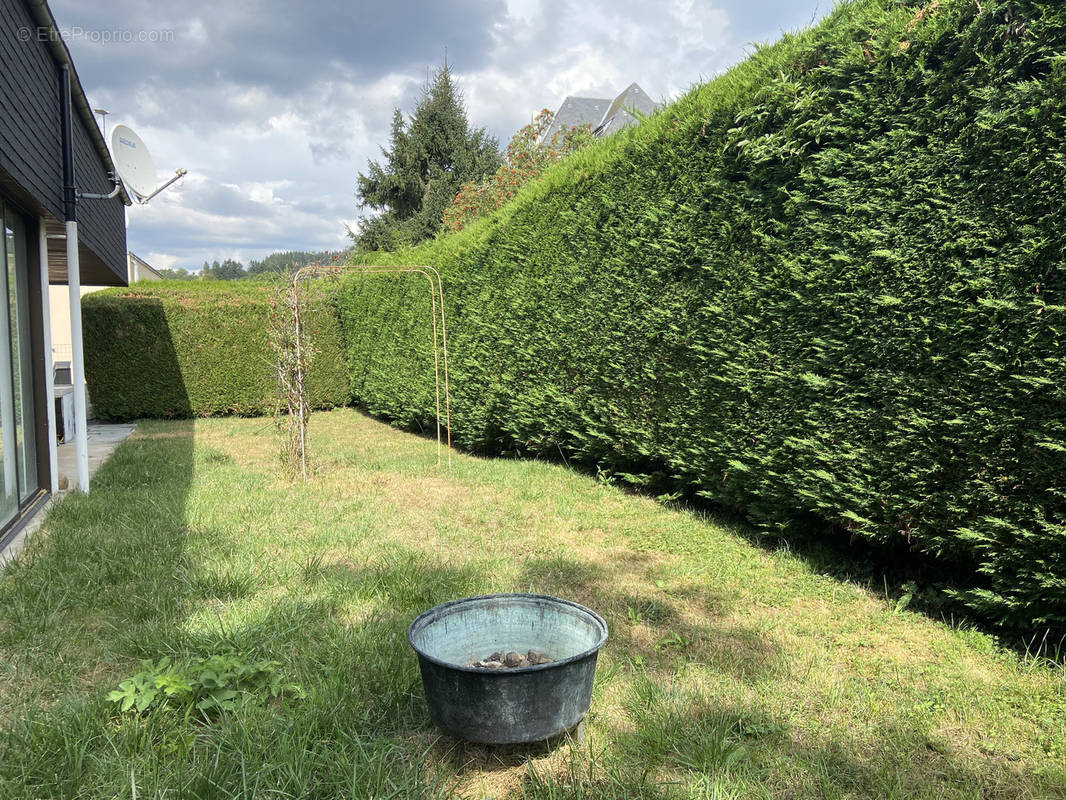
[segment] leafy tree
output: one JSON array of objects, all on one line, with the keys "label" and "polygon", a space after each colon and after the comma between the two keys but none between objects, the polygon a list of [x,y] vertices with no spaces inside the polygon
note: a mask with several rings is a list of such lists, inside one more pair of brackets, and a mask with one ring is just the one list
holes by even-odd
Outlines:
[{"label": "leafy tree", "polygon": [[371,162],[366,173],[359,173],[357,193],[360,208],[380,212],[375,216],[364,218],[358,232],[351,232],[359,251],[388,250],[430,238],[440,229],[443,214],[463,182],[479,179],[495,171],[501,162],[497,141],[482,128],[470,129],[460,92],[453,80],[446,62],[427,84],[412,116],[407,121],[399,109],[394,112],[389,147],[382,148],[383,162]]},{"label": "leafy tree", "polygon": [[505,153],[504,162],[490,177],[464,182],[443,215],[443,228],[448,231],[458,231],[477,218],[497,209],[512,198],[523,186],[543,173],[547,167],[569,154],[586,146],[592,141],[591,126],[587,124],[576,126],[563,126],[554,133],[550,141],[542,141],[545,132],[551,128],[555,113],[548,109],[542,109],[532,121],[514,134]]},{"label": "leafy tree", "polygon": [[187,270],[179,268],[175,269],[167,268],[156,268],[155,271],[165,280],[187,280],[193,277]]}]

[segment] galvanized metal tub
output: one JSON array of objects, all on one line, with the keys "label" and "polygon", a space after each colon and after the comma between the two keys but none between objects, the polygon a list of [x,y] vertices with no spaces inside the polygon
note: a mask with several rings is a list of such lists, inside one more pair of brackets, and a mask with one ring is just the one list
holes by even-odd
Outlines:
[{"label": "galvanized metal tub", "polygon": [[[577,603],[549,596],[529,594],[498,594],[467,598],[442,604],[419,615],[408,628],[408,640],[418,656],[427,704],[433,721],[451,736],[479,743],[512,744],[542,741],[572,728],[582,721],[590,706],[597,655],[608,636],[607,625],[598,614]],[[525,653],[532,648],[554,659],[551,663],[507,669],[468,666],[498,650]]]}]

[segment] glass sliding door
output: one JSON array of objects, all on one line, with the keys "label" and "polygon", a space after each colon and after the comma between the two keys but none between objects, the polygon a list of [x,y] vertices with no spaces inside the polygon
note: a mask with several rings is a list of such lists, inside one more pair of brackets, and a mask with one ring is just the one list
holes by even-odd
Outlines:
[{"label": "glass sliding door", "polygon": [[5,237],[9,241],[7,279],[11,345],[12,373],[20,502],[26,502],[37,490],[35,423],[35,409],[33,383],[33,368],[25,223],[20,216],[12,213],[11,209],[5,209]]},{"label": "glass sliding door", "polygon": [[19,504],[15,413],[10,338],[10,311],[7,299],[7,273],[16,261],[15,232],[6,226],[6,208],[4,214],[4,242],[3,279],[0,288],[0,446],[2,478],[0,482],[0,525],[7,523],[17,513]]},{"label": "glass sliding door", "polygon": [[20,215],[9,207],[0,207],[3,219],[2,258],[0,288],[0,527],[16,516],[21,505],[36,495],[38,489],[35,414],[26,232],[26,226]]}]

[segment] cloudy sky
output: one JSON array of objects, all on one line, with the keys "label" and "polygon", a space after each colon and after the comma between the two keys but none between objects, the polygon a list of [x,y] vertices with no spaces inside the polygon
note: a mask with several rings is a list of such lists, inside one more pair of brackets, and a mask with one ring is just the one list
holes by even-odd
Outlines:
[{"label": "cloudy sky", "polygon": [[411,111],[429,72],[447,56],[464,93],[471,123],[486,128],[503,143],[541,107],[556,108],[566,95],[612,97],[634,80],[655,100],[669,99],[740,60],[754,42],[767,42],[828,12],[833,0],[397,0],[379,3],[362,0],[185,0],[179,4],[151,0],[52,0],[51,5],[92,106],[109,109],[108,126],[121,121],[135,128],[150,148],[162,181],[184,166],[190,175],[145,206],[132,207],[128,214],[128,247],[156,266],[198,269],[204,260],[235,258],[245,263],[278,250],[329,250],[347,247],[345,225],[356,225],[355,180],[387,138],[393,108]]}]

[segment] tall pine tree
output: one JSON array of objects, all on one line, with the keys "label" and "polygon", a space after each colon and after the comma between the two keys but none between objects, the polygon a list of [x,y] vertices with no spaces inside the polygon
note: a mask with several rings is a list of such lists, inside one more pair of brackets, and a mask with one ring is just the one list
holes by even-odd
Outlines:
[{"label": "tall pine tree", "polygon": [[383,162],[370,162],[367,173],[358,175],[357,195],[360,209],[370,209],[379,213],[363,220],[358,232],[352,234],[359,250],[389,250],[429,238],[440,229],[444,211],[451,203],[462,183],[493,173],[500,164],[499,144],[484,128],[470,129],[461,95],[445,62],[424,87],[421,99],[408,121],[398,108],[394,113],[389,147],[382,148]]}]

